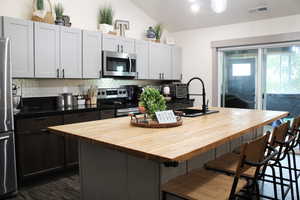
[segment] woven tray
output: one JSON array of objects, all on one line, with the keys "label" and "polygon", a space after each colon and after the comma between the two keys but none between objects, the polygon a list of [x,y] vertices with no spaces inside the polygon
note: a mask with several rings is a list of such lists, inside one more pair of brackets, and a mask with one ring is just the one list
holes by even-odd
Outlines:
[{"label": "woven tray", "polygon": [[142,117],[134,115],[135,114],[130,114],[131,118],[130,122],[132,126],[140,127],[145,128],[169,128],[181,126],[183,123],[183,121],[181,117],[179,116],[175,117],[177,118],[177,122],[175,123],[161,124],[154,120],[150,119],[145,119],[145,118],[143,115]]}]

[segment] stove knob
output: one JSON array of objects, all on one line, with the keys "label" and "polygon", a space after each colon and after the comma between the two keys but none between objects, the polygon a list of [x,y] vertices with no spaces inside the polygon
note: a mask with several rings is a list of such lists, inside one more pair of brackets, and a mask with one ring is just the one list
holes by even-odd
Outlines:
[{"label": "stove knob", "polygon": [[105,92],[103,90],[102,95],[105,95]]}]

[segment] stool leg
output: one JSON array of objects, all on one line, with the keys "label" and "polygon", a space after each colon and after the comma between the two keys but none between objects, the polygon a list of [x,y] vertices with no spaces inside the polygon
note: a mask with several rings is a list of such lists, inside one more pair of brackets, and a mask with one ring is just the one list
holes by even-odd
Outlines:
[{"label": "stool leg", "polygon": [[280,174],[280,180],[281,190],[281,194],[282,200],[286,199],[285,198],[284,191],[284,186],[283,175],[283,171],[282,166],[280,162],[278,162],[278,166]]},{"label": "stool leg", "polygon": [[296,186],[296,190],[297,200],[300,200],[299,193],[299,188],[298,177],[297,168],[298,170],[296,160],[296,155],[294,149],[290,150],[292,151],[293,161],[294,174]]},{"label": "stool leg", "polygon": [[296,199],[294,197],[294,189],[293,184],[294,186],[293,182],[292,171],[291,166],[292,168],[291,163],[290,155],[291,154],[287,153],[288,162],[288,166],[289,170],[288,168],[290,180],[290,188],[292,200]]},{"label": "stool leg", "polygon": [[273,180],[273,184],[274,194],[274,198],[277,200],[278,198],[277,188],[276,175],[275,171],[274,166],[270,166],[271,170],[272,170]]}]

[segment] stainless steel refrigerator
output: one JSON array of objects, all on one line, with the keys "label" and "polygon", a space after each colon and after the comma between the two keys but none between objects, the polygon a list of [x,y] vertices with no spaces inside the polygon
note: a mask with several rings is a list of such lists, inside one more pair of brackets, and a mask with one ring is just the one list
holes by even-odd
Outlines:
[{"label": "stainless steel refrigerator", "polygon": [[9,39],[0,37],[0,199],[9,195],[16,193],[17,189],[16,169],[14,135],[13,115],[12,96],[12,80],[11,73],[10,41]]}]

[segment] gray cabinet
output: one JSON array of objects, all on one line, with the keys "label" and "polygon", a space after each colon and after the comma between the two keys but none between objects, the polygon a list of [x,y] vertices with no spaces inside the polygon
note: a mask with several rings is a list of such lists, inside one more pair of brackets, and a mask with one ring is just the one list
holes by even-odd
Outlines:
[{"label": "gray cabinet", "polygon": [[177,46],[172,46],[172,79],[175,80],[181,80],[182,78],[182,48]]},{"label": "gray cabinet", "polygon": [[30,78],[34,77],[33,46],[33,22],[31,21],[11,18],[9,17],[3,17],[3,36],[11,38],[11,49],[12,71],[12,76],[15,78]]},{"label": "gray cabinet", "polygon": [[172,78],[172,71],[171,56],[172,52],[171,50],[171,46],[163,44],[152,42],[154,43],[150,43],[150,66],[149,75],[150,79],[157,80],[157,79],[166,80],[171,80]]},{"label": "gray cabinet", "polygon": [[137,69],[137,79],[149,79],[149,42],[143,41],[136,41],[136,51],[137,59],[136,63]]},{"label": "gray cabinet", "polygon": [[60,55],[59,51],[60,47],[60,31],[59,26],[43,23],[36,22],[34,25],[35,41],[35,54],[34,52],[35,58],[35,77],[40,78],[60,78],[60,68],[59,59]]},{"label": "gray cabinet", "polygon": [[60,65],[63,79],[64,78],[82,78],[82,39],[81,30],[79,29],[64,27],[60,26]]},{"label": "gray cabinet", "polygon": [[93,31],[85,31],[85,29],[82,33],[82,40],[83,40],[82,44],[83,58],[82,56],[83,62],[82,60],[83,66],[83,78],[101,78],[102,58],[102,54],[101,50],[102,46],[101,33]]},{"label": "gray cabinet", "polygon": [[120,52],[127,53],[134,53],[135,51],[135,46],[134,39],[124,38],[112,35],[107,34],[103,34],[103,50],[106,51]]}]

